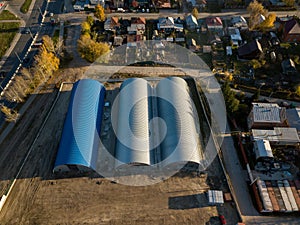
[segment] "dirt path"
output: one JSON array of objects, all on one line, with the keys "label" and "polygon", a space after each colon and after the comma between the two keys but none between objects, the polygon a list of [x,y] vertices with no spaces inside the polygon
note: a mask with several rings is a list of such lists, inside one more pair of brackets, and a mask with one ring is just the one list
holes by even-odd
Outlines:
[{"label": "dirt path", "polygon": [[[70,88],[61,93],[59,98],[53,111],[40,135],[40,137],[33,147],[33,150],[29,156],[23,169],[20,175],[21,179],[18,179],[4,207],[1,212],[0,217],[5,216],[1,221],[6,221],[5,224],[26,224],[29,220],[24,221],[22,216],[27,215],[31,218],[31,210],[35,200],[35,195],[38,190],[42,180],[51,178],[52,174],[52,168],[55,158],[58,145],[62,130],[64,120],[68,105],[70,93]],[[36,133],[30,135],[32,141]],[[17,219],[13,216],[17,214],[21,215]],[[36,125],[37,121],[34,121],[34,128],[39,127]],[[34,219],[30,220],[29,224],[33,223]],[[19,153],[23,152],[19,149],[18,149]],[[11,163],[13,165],[12,159],[10,159]],[[20,199],[22,199],[22,204],[20,203]],[[12,207],[16,210],[11,210]],[[10,218],[7,220],[4,218]]]},{"label": "dirt path", "polygon": [[9,180],[13,179],[25,156],[30,146],[50,107],[56,95],[56,91],[50,91],[48,90],[37,95],[35,101],[31,105],[28,110],[19,121],[18,121],[13,130],[0,145],[0,194],[2,194],[6,191],[5,188]]}]

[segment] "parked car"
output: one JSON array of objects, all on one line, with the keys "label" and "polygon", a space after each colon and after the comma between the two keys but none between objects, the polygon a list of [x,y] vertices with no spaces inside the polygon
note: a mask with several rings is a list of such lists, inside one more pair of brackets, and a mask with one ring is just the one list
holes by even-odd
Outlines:
[{"label": "parked car", "polygon": [[25,34],[29,34],[31,32],[29,27],[25,27],[27,28],[24,28],[23,33]]},{"label": "parked car", "polygon": [[227,224],[224,216],[223,215],[219,215],[219,218],[221,222],[221,224],[226,225]]},{"label": "parked car", "polygon": [[120,12],[125,13],[127,11],[125,9],[121,8],[117,8],[117,12]]}]

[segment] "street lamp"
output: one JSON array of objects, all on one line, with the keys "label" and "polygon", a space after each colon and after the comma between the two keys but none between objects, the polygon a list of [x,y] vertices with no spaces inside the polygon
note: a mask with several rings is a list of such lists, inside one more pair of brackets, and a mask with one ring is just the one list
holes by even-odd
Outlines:
[{"label": "street lamp", "polygon": [[20,62],[21,64],[22,62],[22,61],[16,51],[15,54],[16,56]]},{"label": "street lamp", "polygon": [[29,26],[28,29],[30,35],[32,39],[34,39],[33,35]]}]

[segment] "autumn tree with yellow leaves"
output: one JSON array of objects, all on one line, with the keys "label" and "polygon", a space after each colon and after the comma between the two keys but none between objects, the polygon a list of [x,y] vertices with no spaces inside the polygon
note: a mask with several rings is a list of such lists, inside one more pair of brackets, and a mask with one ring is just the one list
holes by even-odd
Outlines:
[{"label": "autumn tree with yellow leaves", "polygon": [[[248,11],[250,15],[249,22],[249,28],[253,30],[254,29],[266,30],[272,28],[276,19],[276,15],[277,14],[273,13],[268,14],[268,10],[265,9],[261,3],[260,3],[256,0],[255,0],[251,2],[247,8],[247,12]],[[266,20],[262,21],[261,21],[261,16],[264,16]]]},{"label": "autumn tree with yellow leaves", "polygon": [[197,8],[193,8],[192,13],[191,14],[197,19],[199,15],[198,9]]},{"label": "autumn tree with yellow leaves", "polygon": [[48,36],[43,36],[43,44],[40,49],[39,53],[35,56],[35,60],[33,68],[28,69],[24,68],[20,71],[22,72],[16,76],[15,75],[14,81],[4,93],[5,98],[9,101],[13,102],[17,102],[19,103],[24,101],[27,95],[32,93],[36,87],[45,82],[53,76],[54,72],[58,70],[60,61],[56,54],[56,48],[53,43],[52,39]]},{"label": "autumn tree with yellow leaves", "polygon": [[99,4],[97,5],[96,5],[95,9],[94,16],[100,20],[101,22],[105,21],[105,12],[103,7]]},{"label": "autumn tree with yellow leaves", "polygon": [[91,30],[91,26],[89,22],[85,21],[81,24],[82,33],[90,33]]},{"label": "autumn tree with yellow leaves", "polygon": [[99,42],[96,41],[92,39],[88,36],[84,35],[82,35],[80,39],[78,41],[78,49],[80,53],[82,58],[84,58],[88,61],[90,62],[94,62],[100,57],[104,55],[109,52],[109,46],[107,43]]},{"label": "autumn tree with yellow leaves", "polygon": [[266,16],[267,14],[267,10],[265,9],[264,8],[262,4],[255,0],[251,2],[247,8],[247,12],[248,11],[250,15],[249,22],[249,28],[252,29],[256,28],[256,27],[259,23],[261,14],[262,16]]},{"label": "autumn tree with yellow leaves", "polygon": [[263,31],[270,29],[274,27],[274,23],[276,20],[276,14],[274,13],[270,13],[262,23],[261,23],[257,26],[258,28],[259,29]]},{"label": "autumn tree with yellow leaves", "polygon": [[[93,26],[94,22],[90,17],[87,17],[85,21],[81,24],[82,32],[82,33],[79,40],[78,41],[78,50],[82,58],[83,58],[90,62],[94,62],[97,60],[103,61],[100,57],[105,55],[105,54],[109,52],[110,49],[108,44],[103,42],[97,42],[97,34],[95,31],[91,31]],[[98,11],[96,10],[95,14]]]},{"label": "autumn tree with yellow leaves", "polygon": [[17,111],[10,108],[2,104],[1,103],[0,108],[1,112],[5,115],[5,120],[8,122],[16,122],[20,115],[19,114]]},{"label": "autumn tree with yellow leaves", "polygon": [[287,5],[285,6],[292,7],[295,5],[295,0],[283,0],[283,2]]}]

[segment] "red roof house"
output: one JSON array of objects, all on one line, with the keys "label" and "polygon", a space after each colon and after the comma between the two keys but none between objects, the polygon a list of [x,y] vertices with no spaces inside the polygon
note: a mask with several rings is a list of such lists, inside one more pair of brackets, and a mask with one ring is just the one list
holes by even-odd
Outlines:
[{"label": "red roof house", "polygon": [[298,22],[294,19],[290,19],[292,20],[287,21],[283,24],[283,28],[282,41],[287,42],[300,42],[300,26]]}]

